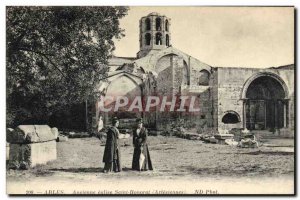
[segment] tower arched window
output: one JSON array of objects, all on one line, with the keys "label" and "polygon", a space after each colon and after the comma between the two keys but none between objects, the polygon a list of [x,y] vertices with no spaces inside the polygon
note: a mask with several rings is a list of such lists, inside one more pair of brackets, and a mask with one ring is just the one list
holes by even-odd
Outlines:
[{"label": "tower arched window", "polygon": [[150,45],[151,41],[151,34],[150,33],[146,33],[145,36],[145,45]]},{"label": "tower arched window", "polygon": [[166,46],[170,46],[169,41],[169,36],[170,35],[166,34]]},{"label": "tower arched window", "polygon": [[169,31],[169,24],[167,19],[165,22],[165,30],[168,31]]},{"label": "tower arched window", "polygon": [[156,33],[156,38],[155,36],[156,40],[156,45],[162,45],[162,34],[160,33]]},{"label": "tower arched window", "polygon": [[162,29],[161,26],[161,18],[156,18],[156,30],[159,31]]},{"label": "tower arched window", "polygon": [[151,25],[150,20],[148,17],[145,21],[146,27],[146,31],[151,30]]}]

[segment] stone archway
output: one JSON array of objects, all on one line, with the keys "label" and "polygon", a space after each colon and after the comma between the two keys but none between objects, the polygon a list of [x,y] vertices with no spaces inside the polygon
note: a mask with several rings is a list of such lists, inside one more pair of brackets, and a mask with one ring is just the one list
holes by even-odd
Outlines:
[{"label": "stone archway", "polygon": [[259,73],[248,79],[245,85],[242,93],[243,105],[244,107],[243,112],[244,128],[252,130],[273,130],[279,128],[288,127],[288,93],[287,88],[284,82],[280,77],[275,74],[269,73]]},{"label": "stone archway", "polygon": [[225,124],[235,124],[240,122],[241,121],[240,118],[239,114],[237,112],[233,111],[226,111],[222,118],[222,122]]},{"label": "stone archway", "polygon": [[[135,97],[143,97],[142,84],[142,79],[140,78],[125,72],[121,72],[107,78],[107,84],[104,86],[105,90],[104,94],[96,103],[96,118],[98,121],[100,114],[102,117],[105,125],[110,124],[113,117],[116,117],[124,121],[137,118],[142,117],[142,113],[136,109],[129,111],[130,106]],[[116,105],[116,101],[120,96],[120,98],[125,97],[129,102],[124,106],[119,107],[115,110]],[[102,106],[109,111],[103,111],[100,107]]]}]

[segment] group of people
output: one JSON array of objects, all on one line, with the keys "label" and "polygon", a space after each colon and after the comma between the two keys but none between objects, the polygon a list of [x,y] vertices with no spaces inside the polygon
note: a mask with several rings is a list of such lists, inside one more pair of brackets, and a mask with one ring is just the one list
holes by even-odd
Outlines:
[{"label": "group of people", "polygon": [[[132,169],[135,170],[142,171],[153,170],[148,147],[147,143],[147,139],[148,135],[147,130],[143,125],[142,119],[137,119],[137,125],[133,132],[133,142],[134,150],[132,164]],[[113,171],[116,172],[122,172],[121,157],[121,152],[119,142],[119,132],[118,128],[119,124],[119,120],[113,117],[112,126],[108,128],[107,135],[106,143],[103,158],[103,162],[105,163],[103,172],[106,173]],[[101,125],[101,121],[98,126]],[[102,124],[103,127],[103,121]],[[99,131],[99,126],[98,129]]]}]

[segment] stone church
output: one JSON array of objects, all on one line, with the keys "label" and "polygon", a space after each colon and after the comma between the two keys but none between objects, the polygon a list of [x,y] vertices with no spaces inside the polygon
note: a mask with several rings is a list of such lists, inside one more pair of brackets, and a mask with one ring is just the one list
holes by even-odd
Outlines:
[{"label": "stone church", "polygon": [[130,100],[137,96],[176,96],[180,95],[195,96],[200,110],[192,113],[186,112],[160,112],[158,108],[148,112],[127,111],[128,107],[124,107],[120,110],[106,113],[100,111],[98,101],[95,106],[94,115],[95,121],[102,115],[105,124],[109,124],[111,117],[116,116],[125,122],[130,119],[134,119],[142,116],[146,127],[158,130],[164,130],[174,121],[181,119],[192,127],[203,126],[214,128],[218,130],[227,130],[233,128],[246,128],[252,130],[268,130],[294,127],[294,64],[276,67],[262,68],[216,67],[202,62],[175,48],[171,42],[172,37],[171,30],[171,19],[158,13],[154,12],[140,19],[139,28],[139,39],[140,49],[136,57],[112,57],[109,61],[110,70],[107,78],[100,83],[99,88],[101,95],[99,100],[106,96],[127,96]]}]

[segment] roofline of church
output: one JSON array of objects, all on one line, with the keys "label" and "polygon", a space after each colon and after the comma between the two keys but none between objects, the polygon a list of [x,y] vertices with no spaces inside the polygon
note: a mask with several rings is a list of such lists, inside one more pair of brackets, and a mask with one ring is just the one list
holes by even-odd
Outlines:
[{"label": "roofline of church", "polygon": [[115,58],[120,58],[133,60],[138,58],[136,57],[131,57],[117,56],[114,55],[110,58],[108,59]]},{"label": "roofline of church", "polygon": [[133,76],[138,77],[136,78],[142,79],[140,76],[130,73],[124,70],[118,70],[110,72],[109,72],[107,77],[105,77],[99,80],[103,80],[116,75],[123,73]]},{"label": "roofline of church", "polygon": [[286,64],[288,65],[284,65],[273,67],[275,66],[263,68],[264,67],[244,67],[238,66],[240,67],[235,67],[219,66],[210,66],[213,68],[217,69],[221,68],[228,69],[240,69],[238,68],[243,69],[284,69],[289,67],[293,67],[294,69],[294,64]]},{"label": "roofline of church", "polygon": [[[234,66],[213,66],[199,60],[199,59],[192,56],[180,50],[175,47],[171,47],[173,48],[178,51],[179,51],[184,54],[185,54],[190,57],[197,60],[198,61],[204,64],[216,69],[220,68],[233,69],[243,68],[244,69],[286,69],[290,67],[295,67],[295,63],[283,65],[277,66],[265,67],[252,67]],[[128,57],[116,56],[111,57],[114,58],[118,58],[131,60],[133,62],[137,60],[139,60],[139,58],[135,57]]]}]

